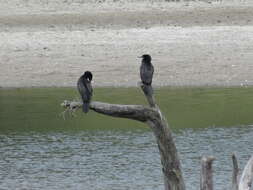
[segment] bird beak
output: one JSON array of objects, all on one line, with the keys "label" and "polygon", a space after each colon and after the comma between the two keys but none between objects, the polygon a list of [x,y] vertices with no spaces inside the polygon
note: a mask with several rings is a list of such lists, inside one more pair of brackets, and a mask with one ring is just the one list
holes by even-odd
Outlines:
[{"label": "bird beak", "polygon": [[142,56],[138,56],[137,58],[142,58]]}]

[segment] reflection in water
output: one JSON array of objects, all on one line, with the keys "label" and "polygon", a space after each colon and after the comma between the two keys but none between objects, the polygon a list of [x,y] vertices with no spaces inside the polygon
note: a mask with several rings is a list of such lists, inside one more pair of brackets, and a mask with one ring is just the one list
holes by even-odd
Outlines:
[{"label": "reflection in water", "polygon": [[[154,138],[151,132],[139,129],[141,130],[117,131],[113,130],[97,131],[86,130],[77,132],[73,131],[63,132],[49,132],[45,133],[37,132],[27,132],[21,133],[9,132],[0,134],[0,189],[63,189],[69,189],[120,190],[134,189],[139,190],[163,189],[163,183],[159,155]],[[249,125],[248,127],[223,128],[211,128],[199,130],[184,129],[175,134],[176,143],[181,157],[187,189],[192,190],[196,190],[199,185],[200,155],[213,155],[217,158],[214,163],[214,177],[215,189],[229,189],[231,180],[231,153],[235,151],[238,156],[240,166],[243,167],[253,152],[253,130]]]}]

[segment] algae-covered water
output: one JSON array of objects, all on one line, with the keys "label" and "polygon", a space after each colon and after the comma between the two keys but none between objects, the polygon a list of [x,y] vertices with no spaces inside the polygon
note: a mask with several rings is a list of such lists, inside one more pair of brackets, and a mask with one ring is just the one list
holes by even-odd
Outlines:
[{"label": "algae-covered water", "polygon": [[[78,99],[78,94],[75,88],[30,88],[28,89],[0,89],[0,189],[88,189],[103,190],[114,189],[120,190],[135,189],[139,190],[163,189],[163,184],[159,154],[152,132],[144,125],[138,122],[104,116],[91,112],[85,115],[80,111],[76,113],[76,117],[68,117],[64,121],[60,114],[63,110],[59,104],[66,99]],[[200,167],[199,162],[201,155],[213,155],[217,158],[214,164],[214,177],[215,189],[230,189],[231,163],[231,153],[236,151],[241,169],[253,152],[253,116],[253,88],[162,88],[156,90],[156,99],[173,130],[176,143],[182,162],[187,189],[194,190],[198,188]],[[100,101],[127,104],[147,104],[139,88],[95,88],[93,100]]]},{"label": "algae-covered water", "polygon": [[[54,130],[69,130],[102,129],[124,129],[144,127],[141,123],[124,119],[117,119],[104,116],[92,112],[85,114],[78,112],[76,117],[64,120],[60,115],[63,110],[60,105],[65,99],[70,100],[79,99],[79,94],[75,88],[30,88],[26,89],[12,89],[0,90],[0,113],[1,131],[12,130],[29,130],[43,131]],[[164,113],[170,125],[173,129],[194,128],[199,128],[215,126],[224,127],[253,124],[253,88],[162,88],[156,90],[156,100]],[[127,104],[146,104],[146,100],[141,91],[137,88],[96,88],[94,91],[93,100],[112,103]]]}]

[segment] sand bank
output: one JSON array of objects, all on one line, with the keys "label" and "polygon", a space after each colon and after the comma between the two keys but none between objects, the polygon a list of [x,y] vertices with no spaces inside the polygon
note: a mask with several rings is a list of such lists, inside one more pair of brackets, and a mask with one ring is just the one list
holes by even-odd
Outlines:
[{"label": "sand bank", "polygon": [[136,86],[139,79],[139,70],[140,60],[136,57],[147,52],[152,55],[155,68],[154,84],[158,86],[226,86],[253,85],[253,77],[252,73],[253,65],[253,4],[248,2],[221,2],[215,3],[197,2],[193,3],[185,2],[176,3],[158,2],[126,2],[87,3],[57,4],[34,4],[30,0],[26,5],[22,3],[15,6],[7,3],[3,4],[0,14],[0,87],[58,86],[75,86],[77,78],[81,75],[84,70],[91,70],[94,74],[94,86]]}]

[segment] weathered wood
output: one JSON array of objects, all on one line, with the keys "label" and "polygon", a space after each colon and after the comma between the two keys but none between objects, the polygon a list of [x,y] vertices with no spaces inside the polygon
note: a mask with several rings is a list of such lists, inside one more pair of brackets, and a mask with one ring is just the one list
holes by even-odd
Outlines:
[{"label": "weathered wood", "polygon": [[213,190],[213,181],[212,166],[212,162],[213,162],[215,158],[213,157],[209,157],[203,156],[201,160],[201,169],[200,186],[200,190]]},{"label": "weathered wood", "polygon": [[[141,105],[128,105],[112,104],[101,102],[96,101],[92,101],[90,104],[90,109],[102,114],[115,117],[126,118],[135,120],[143,122],[145,122],[149,120],[152,120],[159,117],[159,114],[155,109],[151,108]],[[82,102],[76,101],[67,101],[65,100],[61,105],[72,110],[78,109],[82,107]]]},{"label": "weathered wood", "polygon": [[152,107],[156,107],[155,99],[154,98],[153,93],[153,89],[151,85],[148,85],[141,83],[141,87],[143,92],[144,92],[144,96],[145,95],[148,102],[151,108]]},{"label": "weathered wood", "polygon": [[242,175],[239,182],[239,190],[251,190],[251,187],[253,179],[253,154],[247,163],[242,173]]},{"label": "weathered wood", "polygon": [[171,131],[166,121],[162,119],[163,120],[159,119],[152,121],[148,121],[147,123],[151,128],[153,131],[154,135],[155,135],[159,150],[161,159],[162,169],[164,177],[164,180],[165,190],[184,190],[185,186],[182,174],[180,161],[175,144],[174,144]]},{"label": "weathered wood", "polygon": [[[147,123],[150,127],[155,135],[159,150],[161,158],[162,169],[164,177],[165,190],[185,190],[185,186],[182,174],[180,161],[175,144],[173,140],[172,133],[169,127],[167,122],[162,115],[160,109],[156,104],[154,99],[152,86],[141,85],[141,89],[142,89],[146,97],[150,107],[145,106],[141,105],[127,105],[111,104],[99,102],[94,102],[94,101],[90,103],[90,109],[102,114],[111,116],[115,117],[119,117],[132,119]],[[75,110],[81,107],[83,103],[79,102],[63,101],[62,106],[70,110]]]},{"label": "weathered wood", "polygon": [[237,159],[235,154],[232,154],[233,171],[232,176],[232,190],[238,190],[238,183],[239,169]]},{"label": "weathered wood", "polygon": [[142,83],[141,87],[148,102],[150,106],[151,107],[156,108],[157,114],[159,114],[159,117],[155,117],[155,119],[153,120],[148,120],[147,123],[150,127],[155,135],[159,150],[161,159],[162,169],[164,177],[164,180],[165,190],[184,190],[185,188],[180,161],[175,144],[173,140],[172,133],[165,118],[164,117],[161,112],[160,109],[155,102],[155,100],[152,85],[148,86]]}]

